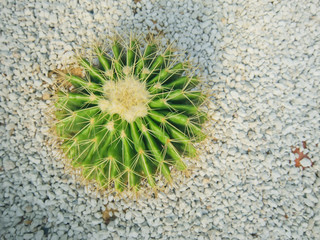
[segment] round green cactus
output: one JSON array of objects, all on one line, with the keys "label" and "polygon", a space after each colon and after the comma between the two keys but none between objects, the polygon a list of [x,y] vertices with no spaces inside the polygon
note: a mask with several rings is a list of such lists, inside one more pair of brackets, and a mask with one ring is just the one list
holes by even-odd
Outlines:
[{"label": "round green cactus", "polygon": [[192,69],[188,62],[179,62],[171,47],[161,52],[159,45],[152,41],[145,41],[145,48],[139,40],[131,38],[127,44],[122,40],[111,40],[109,49],[102,50],[101,46],[94,49],[98,64],[94,64],[83,57],[79,57],[79,63],[87,75],[83,77],[65,73],[61,75],[68,87],[60,87],[57,93],[56,109],[55,113],[57,120],[55,126],[57,134],[62,141],[61,146],[74,167],[81,167],[83,176],[89,180],[95,180],[103,188],[113,188],[119,191],[126,189],[138,190],[142,182],[148,182],[151,187],[156,188],[155,176],[162,175],[167,181],[171,182],[171,165],[180,170],[185,170],[186,166],[181,156],[196,156],[196,151],[192,142],[203,140],[205,136],[201,130],[201,125],[207,116],[198,109],[205,99],[205,95],[193,89],[199,82],[199,78],[193,76]]}]

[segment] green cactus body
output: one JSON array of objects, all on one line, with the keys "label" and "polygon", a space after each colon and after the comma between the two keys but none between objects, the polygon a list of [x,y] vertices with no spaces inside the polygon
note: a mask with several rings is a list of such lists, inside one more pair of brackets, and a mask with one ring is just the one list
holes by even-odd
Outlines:
[{"label": "green cactus body", "polygon": [[185,170],[186,166],[182,159],[184,155],[193,157],[197,154],[192,142],[203,140],[205,136],[201,131],[201,125],[206,118],[205,114],[199,110],[199,106],[205,100],[205,96],[199,91],[192,90],[199,82],[198,78],[187,74],[190,65],[186,63],[179,63],[169,48],[162,55],[157,45],[151,42],[143,49],[138,40],[131,40],[127,45],[115,39],[106,51],[96,48],[95,52],[100,64],[96,66],[84,58],[79,58],[79,62],[86,72],[86,77],[80,77],[69,74],[63,74],[64,80],[73,86],[70,91],[62,88],[57,92],[56,111],[57,122],[55,126],[58,135],[62,141],[62,148],[74,167],[82,167],[84,178],[92,180],[96,180],[102,188],[114,188],[118,191],[129,189],[138,190],[142,181],[146,180],[151,187],[156,188],[155,177],[160,173],[168,182],[172,181],[170,172],[171,166],[175,166],[178,170]]}]

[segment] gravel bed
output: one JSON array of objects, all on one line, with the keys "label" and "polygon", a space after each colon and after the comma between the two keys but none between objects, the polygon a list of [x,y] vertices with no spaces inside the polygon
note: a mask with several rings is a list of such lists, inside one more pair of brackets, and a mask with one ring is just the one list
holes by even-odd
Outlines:
[{"label": "gravel bed", "polygon": [[[289,1],[271,0],[196,0],[172,0],[70,1],[1,0],[0,5],[0,213],[0,239],[215,239],[320,239],[320,188],[319,147],[320,125],[320,5],[318,0],[293,0]],[[63,163],[48,134],[50,127],[47,115],[50,104],[52,80],[49,76],[50,71],[72,63],[74,55],[73,49],[78,50],[104,38],[112,32],[127,33],[131,31],[141,34],[160,33],[167,39],[175,41],[178,49],[187,52],[199,67],[205,80],[201,87],[212,94],[207,108],[211,119],[205,127],[208,138],[198,146],[199,158],[193,161],[190,177],[186,178],[178,174],[177,184],[158,193],[158,197],[142,196],[137,199],[122,199],[113,195],[103,196],[76,182],[75,177],[65,172]]]}]

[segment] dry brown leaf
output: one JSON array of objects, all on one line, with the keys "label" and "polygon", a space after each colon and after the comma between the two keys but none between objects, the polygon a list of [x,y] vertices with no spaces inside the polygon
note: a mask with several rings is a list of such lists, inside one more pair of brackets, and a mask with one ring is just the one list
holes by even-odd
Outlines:
[{"label": "dry brown leaf", "polygon": [[[292,149],[292,153],[297,154],[298,154],[298,157],[294,160],[295,162],[295,167],[302,167],[304,171],[304,169],[307,167],[302,166],[300,162],[301,160],[305,158],[309,160],[310,160],[311,164],[312,167],[313,163],[308,155],[309,154],[302,153],[304,152],[299,150],[301,149],[298,147],[294,148],[296,149]],[[303,141],[302,144],[303,144],[303,148],[306,149],[307,145],[306,146],[306,141]]]},{"label": "dry brown leaf", "polygon": [[[107,225],[116,218],[115,213],[115,212],[119,212],[117,210],[111,209],[110,209],[106,207],[105,211],[102,212],[102,217],[104,220],[105,224],[107,224]],[[111,216],[110,217],[110,212],[113,215]]]}]

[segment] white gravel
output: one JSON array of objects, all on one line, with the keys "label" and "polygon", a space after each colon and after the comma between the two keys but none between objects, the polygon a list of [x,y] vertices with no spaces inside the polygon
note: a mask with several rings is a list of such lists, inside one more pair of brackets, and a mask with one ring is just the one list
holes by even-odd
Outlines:
[{"label": "white gravel", "polygon": [[[0,131],[0,239],[225,239],[320,239],[320,190],[319,153],[320,119],[319,111],[320,83],[320,0],[293,0],[289,1],[269,0],[169,1],[165,0],[117,1],[69,1],[1,0],[0,5]],[[142,198],[135,200],[122,200],[112,196],[102,197],[75,183],[74,179],[65,173],[54,148],[45,143],[51,138],[46,136],[48,129],[46,114],[50,100],[46,100],[52,81],[48,76],[48,71],[61,67],[63,63],[71,63],[73,49],[79,49],[101,39],[112,31],[144,33],[161,31],[167,39],[175,40],[179,49],[188,53],[201,68],[206,81],[202,85],[213,94],[208,108],[213,119],[205,126],[209,138],[198,147],[201,154],[189,179],[181,177],[181,184],[159,193],[158,198]],[[305,158],[300,162],[308,168],[295,167],[295,159],[299,154],[292,154],[292,149],[297,147],[309,156],[313,165]],[[109,224],[104,223],[101,213],[106,206],[117,211]]]}]

